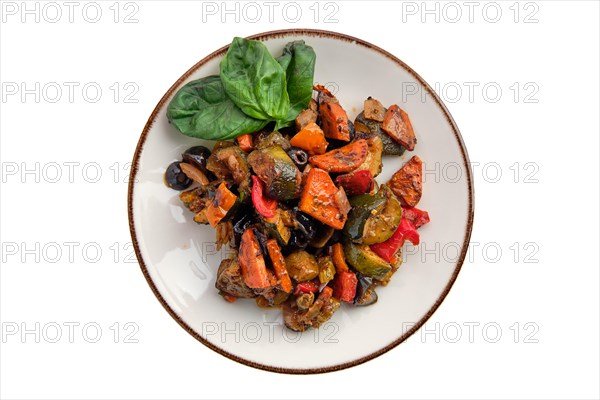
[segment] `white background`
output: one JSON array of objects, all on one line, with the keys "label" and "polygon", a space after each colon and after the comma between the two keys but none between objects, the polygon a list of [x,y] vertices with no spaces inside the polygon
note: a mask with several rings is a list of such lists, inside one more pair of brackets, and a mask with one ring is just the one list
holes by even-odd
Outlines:
[{"label": "white background", "polygon": [[[270,22],[267,5],[258,1],[263,16],[253,24],[254,10],[238,6],[241,13],[221,16],[221,1],[216,15],[203,14],[202,2],[135,1],[130,5],[98,2],[103,14],[97,23],[87,22],[82,14],[85,2],[77,4],[70,23],[67,5],[57,2],[62,18],[55,23],[56,7],[38,3],[39,14],[22,15],[22,2],[3,2],[0,32],[0,79],[3,85],[0,115],[2,176],[1,197],[1,350],[0,394],[2,398],[271,398],[294,397],[355,398],[599,398],[598,152],[599,148],[599,4],[595,2],[521,2],[475,3],[471,17],[466,3],[376,2],[298,2],[302,18],[293,24],[294,12],[282,16],[283,2],[276,6]],[[473,163],[476,198],[472,251],[447,299],[422,330],[393,350],[365,364],[339,372],[313,376],[286,376],[255,370],[222,357],[197,342],[172,320],[151,292],[131,254],[126,208],[127,169],[144,123],[163,94],[183,72],[212,51],[230,42],[232,37],[291,27],[319,28],[354,35],[386,49],[410,65],[441,94],[461,131]],[[87,341],[95,336],[94,325],[103,330],[96,344]],[[102,88],[102,96],[93,104],[95,85]],[[34,91],[21,98],[21,82]],[[22,333],[23,327],[34,331],[38,322],[40,335]],[[56,85],[62,87],[62,97],[54,103]],[[64,82],[74,82],[73,100]],[[70,341],[68,323],[78,323]],[[52,344],[58,324],[63,336]],[[133,11],[134,24],[122,21]],[[81,328],[88,322],[91,327],[86,337]],[[94,19],[94,10],[87,7],[87,19]],[[469,335],[469,323],[479,324]],[[92,87],[84,98],[82,87]],[[35,83],[41,84],[36,100]],[[494,24],[498,7],[502,13]]]}]

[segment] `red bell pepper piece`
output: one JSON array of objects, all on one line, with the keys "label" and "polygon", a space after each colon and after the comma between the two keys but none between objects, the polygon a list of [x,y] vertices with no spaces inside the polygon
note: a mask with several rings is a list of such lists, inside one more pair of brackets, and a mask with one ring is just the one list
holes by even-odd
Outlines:
[{"label": "red bell pepper piece", "polygon": [[408,207],[402,206],[403,211],[402,218],[406,219],[412,223],[417,229],[422,226],[430,222],[430,220],[428,212],[418,209],[414,207]]},{"label": "red bell pepper piece", "polygon": [[334,279],[333,290],[333,296],[341,301],[349,302],[353,302],[356,294],[357,283],[358,281],[355,273],[348,271],[345,272],[337,273]]},{"label": "red bell pepper piece", "polygon": [[406,240],[410,241],[413,245],[418,245],[420,241],[420,237],[414,225],[409,220],[402,218],[398,228],[390,238],[384,242],[376,244],[370,246],[371,250],[374,252],[386,261],[390,262],[396,253],[402,246]]},{"label": "red bell pepper piece", "polygon": [[264,194],[264,183],[256,176],[252,176],[252,180],[253,182],[251,195],[253,204],[256,209],[260,214],[266,218],[274,217],[277,207],[278,203],[276,199],[272,199],[268,197]]},{"label": "red bell pepper piece", "polygon": [[358,195],[368,193],[373,189],[374,183],[373,177],[372,173],[368,170],[362,170],[338,176],[335,181],[336,185],[341,185],[344,189],[347,195],[351,196],[354,195]]},{"label": "red bell pepper piece", "polygon": [[305,282],[301,282],[297,284],[294,293],[294,295],[298,295],[306,293],[315,293],[317,292],[319,288],[319,284],[313,281],[309,281]]}]

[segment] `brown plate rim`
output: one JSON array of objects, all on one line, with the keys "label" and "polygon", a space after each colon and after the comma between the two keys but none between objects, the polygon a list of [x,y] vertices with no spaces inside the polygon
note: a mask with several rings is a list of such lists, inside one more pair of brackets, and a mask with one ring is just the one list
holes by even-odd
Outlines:
[{"label": "brown plate rim", "polygon": [[375,51],[393,61],[412,75],[428,92],[443,112],[454,133],[455,137],[458,141],[465,166],[469,192],[469,208],[467,225],[461,253],[452,276],[443,291],[429,311],[413,326],[396,340],[381,349],[368,355],[352,361],[331,366],[316,368],[289,368],[277,367],[254,362],[230,353],[204,339],[185,322],[167,303],[152,280],[142,257],[135,228],[133,212],[133,192],[139,165],[139,161],[147,135],[151,128],[160,110],[167,100],[188,77],[208,61],[225,53],[229,46],[222,47],[201,60],[184,73],[169,89],[156,106],[145,125],[135,150],[131,166],[130,178],[128,188],[128,215],[130,231],[135,252],[142,272],[152,291],[162,305],[175,321],[193,337],[212,350],[230,359],[251,367],[272,372],[291,374],[318,374],[346,369],[369,361],[387,352],[404,341],[421,328],[439,307],[451,289],[461,269],[467,253],[473,226],[474,212],[474,190],[468,154],[460,132],[454,120],[441,100],[424,79],[405,63],[387,51],[366,41],[344,34],[332,31],[313,29],[283,29],[256,34],[248,37],[249,39],[260,40],[296,35],[314,36],[331,38],[354,43]]}]

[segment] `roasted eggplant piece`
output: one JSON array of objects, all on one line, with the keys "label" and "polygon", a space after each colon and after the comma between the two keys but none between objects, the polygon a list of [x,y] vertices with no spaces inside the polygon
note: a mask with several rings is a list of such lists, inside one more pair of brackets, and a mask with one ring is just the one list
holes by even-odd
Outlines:
[{"label": "roasted eggplant piece", "polygon": [[213,147],[212,151],[213,153],[221,149],[228,147],[234,146],[236,145],[235,142],[231,141],[216,141]]},{"label": "roasted eggplant piece", "polygon": [[283,317],[285,325],[292,330],[302,332],[312,327],[317,328],[329,319],[340,306],[340,301],[332,297],[325,297],[320,295],[318,299],[306,310],[301,310],[298,308],[296,303],[287,302],[283,304]]},{"label": "roasted eggplant piece", "polygon": [[254,216],[249,207],[244,207],[243,209],[239,209],[235,216],[233,220],[234,244],[235,248],[239,248],[241,241],[241,237],[248,227],[256,222]]},{"label": "roasted eggplant piece", "polygon": [[247,286],[242,277],[240,265],[237,256],[233,258],[222,260],[217,272],[215,287],[219,290],[232,296],[240,298],[251,298],[256,296],[252,289]]},{"label": "roasted eggplant piece", "polygon": [[402,155],[405,151],[407,149],[395,141],[386,133],[382,129],[382,123],[377,121],[367,119],[362,111],[354,120],[355,137],[358,139],[361,138],[366,139],[373,136],[376,136],[380,138],[382,142],[384,155]]},{"label": "roasted eggplant piece", "polygon": [[289,150],[291,146],[289,140],[284,137],[279,131],[275,131],[270,133],[263,137],[259,136],[257,142],[256,149],[261,150],[269,147],[278,146],[282,148],[285,151]]},{"label": "roasted eggplant piece", "polygon": [[354,305],[359,306],[366,306],[371,305],[377,302],[378,296],[375,290],[376,286],[372,278],[363,275],[358,272],[357,277],[358,280],[356,294],[354,300]]},{"label": "roasted eggplant piece", "polygon": [[238,186],[238,191],[246,195],[250,196],[251,178],[251,172],[244,152],[238,147],[234,145],[218,149],[213,152],[207,160],[207,169],[213,173],[218,179],[226,179],[231,177]]},{"label": "roasted eggplant piece", "polygon": [[198,213],[206,207],[210,201],[206,187],[198,187],[187,191],[180,193],[179,198],[183,202],[184,206],[188,208],[192,213]]},{"label": "roasted eggplant piece", "polygon": [[299,211],[298,207],[294,207],[293,211],[295,216],[295,227],[303,233],[307,239],[309,241],[313,239],[316,233],[316,221],[306,214],[300,211]]},{"label": "roasted eggplant piece", "polygon": [[248,156],[248,162],[256,174],[266,185],[266,192],[271,197],[280,200],[290,200],[298,197],[301,189],[302,176],[299,170],[284,150],[278,146],[273,146],[256,150]]},{"label": "roasted eggplant piece", "polygon": [[331,227],[316,221],[315,222],[316,224],[315,235],[310,242],[310,246],[318,249],[324,247],[334,234],[335,230]]}]

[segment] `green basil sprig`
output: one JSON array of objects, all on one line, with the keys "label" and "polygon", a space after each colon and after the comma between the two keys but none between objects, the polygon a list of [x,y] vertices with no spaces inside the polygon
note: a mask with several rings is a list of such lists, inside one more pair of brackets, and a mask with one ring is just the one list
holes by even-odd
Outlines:
[{"label": "green basil sprig", "polygon": [[236,37],[231,44],[226,55],[220,64],[220,74],[225,90],[233,102],[246,114],[257,119],[268,120],[278,120],[286,116],[290,106],[286,82],[286,74],[283,68],[273,57],[262,42],[243,39]]},{"label": "green basil sprig", "polygon": [[210,140],[228,140],[245,133],[258,131],[267,125],[268,121],[254,119],[243,113],[226,94],[219,76],[214,75],[190,82],[180,89],[168,105],[167,118],[184,135]]},{"label": "green basil sprig", "polygon": [[307,108],[312,96],[313,86],[313,79],[316,55],[312,47],[306,45],[304,41],[295,41],[287,44],[284,49],[283,54],[277,60],[282,67],[286,70],[286,77],[287,89],[289,94],[290,106],[288,113],[284,119],[277,122],[276,129],[291,124],[302,110]]},{"label": "green basil sprig", "polygon": [[311,98],[316,55],[313,49],[302,41],[291,42],[286,45],[282,54],[276,61],[262,42],[235,37],[220,65],[220,76],[214,75],[190,82],[178,91],[168,105],[167,116],[170,122],[184,135],[210,140],[228,140],[246,133],[255,132],[263,128],[270,122],[275,122],[275,129],[290,125],[301,111],[308,107]]}]

